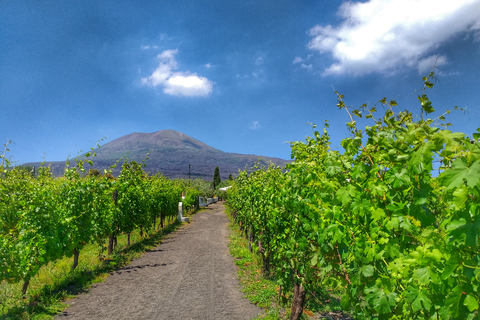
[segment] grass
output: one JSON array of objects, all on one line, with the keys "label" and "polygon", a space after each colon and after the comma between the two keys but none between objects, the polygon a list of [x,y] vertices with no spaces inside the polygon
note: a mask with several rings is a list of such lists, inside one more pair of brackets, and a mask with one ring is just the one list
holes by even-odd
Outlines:
[{"label": "grass", "polygon": [[31,279],[27,295],[23,299],[21,293],[22,283],[11,284],[4,282],[0,283],[0,319],[33,319],[37,320],[51,319],[67,307],[62,301],[73,297],[78,294],[87,290],[92,284],[104,281],[111,272],[126,265],[134,259],[140,257],[143,253],[156,247],[161,243],[164,236],[176,230],[180,225],[179,221],[175,221],[157,232],[141,238],[138,231],[131,234],[131,245],[127,247],[127,235],[119,235],[117,246],[111,255],[100,261],[98,257],[100,247],[96,244],[88,245],[81,250],[78,267],[72,272],[73,257],[65,257],[42,267],[39,273]]},{"label": "grass", "polygon": [[281,319],[281,315],[286,311],[275,301],[278,296],[279,285],[278,287],[273,279],[269,279],[262,276],[261,271],[262,262],[258,254],[250,253],[248,246],[248,241],[242,237],[238,226],[231,224],[230,227],[231,229],[229,247],[231,255],[235,258],[235,264],[239,267],[238,274],[242,292],[249,301],[264,309],[266,312],[257,319]]},{"label": "grass", "polygon": [[[229,247],[231,255],[235,258],[235,263],[239,268],[238,275],[241,287],[241,290],[249,301],[257,305],[266,311],[256,319],[266,319],[270,320],[287,319],[290,313],[293,292],[284,292],[279,296],[280,287],[276,283],[274,276],[267,277],[263,276],[261,271],[262,267],[262,262],[257,248],[253,244],[251,253],[248,248],[248,241],[243,235],[237,224],[236,226],[231,219],[230,230]],[[347,314],[343,313],[340,304],[338,297],[338,290],[328,289],[318,287],[316,291],[307,293],[302,319],[332,319],[331,315],[334,314],[336,319],[350,319]],[[229,214],[228,205],[225,211]]]}]

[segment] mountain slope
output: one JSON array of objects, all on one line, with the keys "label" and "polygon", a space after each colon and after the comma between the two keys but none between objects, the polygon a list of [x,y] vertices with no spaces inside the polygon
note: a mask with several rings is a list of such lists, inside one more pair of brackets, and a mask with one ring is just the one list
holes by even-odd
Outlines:
[{"label": "mountain slope", "polygon": [[174,150],[178,151],[203,152],[222,152],[183,133],[172,130],[162,130],[152,133],[137,133],[137,132],[121,137],[110,142],[99,148],[96,152],[98,159],[107,160],[117,160],[121,157],[127,154],[131,154],[137,157],[142,155],[142,153],[155,152],[170,151]]},{"label": "mountain slope", "polygon": [[[252,155],[248,155],[224,152],[214,148],[183,133],[172,130],[162,130],[152,133],[134,133],[120,137],[102,146],[95,151],[97,156],[92,158],[93,162],[93,168],[101,170],[108,168],[120,160],[118,165],[114,170],[115,175],[119,174],[123,161],[135,161],[140,162],[145,161],[146,166],[144,170],[152,174],[160,173],[169,178],[188,178],[189,166],[191,166],[190,172],[192,178],[212,179],[215,167],[219,167],[222,180],[228,178],[229,174],[237,174],[238,170],[249,169],[257,162],[267,165],[271,162],[278,166],[284,166],[288,161],[282,159]],[[65,162],[50,162],[53,173],[57,176],[63,175]],[[28,163],[24,165],[39,166],[39,163]],[[86,169],[92,168],[88,164]]]}]

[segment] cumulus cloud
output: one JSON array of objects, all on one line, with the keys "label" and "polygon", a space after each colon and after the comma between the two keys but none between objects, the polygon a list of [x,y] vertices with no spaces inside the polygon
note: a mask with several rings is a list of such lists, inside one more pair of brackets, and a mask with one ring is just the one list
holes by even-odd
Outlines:
[{"label": "cumulus cloud", "polygon": [[174,71],[178,68],[175,56],[178,52],[177,48],[174,50],[166,50],[159,54],[157,57],[160,61],[159,65],[150,76],[142,79],[142,84],[152,87],[163,87],[163,93],[176,96],[207,96],[212,92],[213,86],[213,82],[204,77],[200,76],[195,73],[185,72],[178,72]]},{"label": "cumulus cloud", "polygon": [[255,130],[260,129],[261,127],[259,121],[252,121],[251,126],[250,124],[250,129]]},{"label": "cumulus cloud", "polygon": [[[338,13],[343,18],[343,22],[338,26],[327,25],[325,26],[317,25],[310,30],[311,40],[308,47],[321,53],[330,53],[336,62],[331,65],[324,71],[324,75],[335,74],[350,74],[359,75],[377,72],[392,72],[406,67],[419,69],[427,64],[428,58],[433,57],[432,52],[444,42],[461,32],[472,32],[477,34],[480,29],[480,0],[371,0],[364,2],[346,2],[341,5]],[[447,59],[443,57],[440,61],[446,63]]]}]

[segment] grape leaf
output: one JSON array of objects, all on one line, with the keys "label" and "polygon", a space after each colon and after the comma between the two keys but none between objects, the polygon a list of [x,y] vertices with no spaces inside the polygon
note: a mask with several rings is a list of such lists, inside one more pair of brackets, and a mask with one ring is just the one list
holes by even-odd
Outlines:
[{"label": "grape leaf", "polygon": [[374,221],[380,220],[382,218],[386,215],[383,209],[379,208],[375,208],[377,209],[372,210],[372,217]]},{"label": "grape leaf", "polygon": [[318,255],[317,253],[315,254],[314,255],[311,260],[311,266],[313,267],[317,265],[318,263]]},{"label": "grape leaf", "polygon": [[465,134],[460,132],[453,132],[453,133],[449,130],[438,130],[438,131],[434,133],[432,139],[437,145],[441,145],[445,144],[445,147],[449,147],[453,145],[455,142],[455,140],[460,140],[464,138]]},{"label": "grape leaf", "polygon": [[427,285],[431,282],[436,283],[438,283],[440,279],[439,278],[437,274],[428,266],[426,267],[415,270],[413,277],[414,280],[418,281],[419,284],[423,285]]},{"label": "grape leaf", "polygon": [[460,187],[466,181],[468,187],[472,188],[478,185],[480,181],[480,160],[475,161],[471,166],[467,166],[467,161],[465,157],[461,157],[456,159],[453,163],[453,169],[446,170],[438,178],[441,184],[447,188],[447,190]]},{"label": "grape leaf", "polygon": [[337,190],[336,196],[337,200],[341,201],[344,206],[350,203],[351,201],[351,197],[348,192],[346,188],[343,187]]},{"label": "grape leaf", "polygon": [[344,206],[350,203],[353,195],[355,195],[355,188],[351,185],[349,185],[346,187],[339,188],[336,194],[336,196],[337,200],[341,201],[343,206]]},{"label": "grape leaf", "polygon": [[447,226],[447,231],[451,231],[451,236],[456,240],[460,240],[464,238],[465,240],[465,245],[477,248],[478,246],[478,239],[480,232],[480,217],[476,217],[474,220],[467,222],[463,218],[458,221],[453,221]]},{"label": "grape leaf", "polygon": [[361,273],[366,277],[369,277],[373,275],[374,273],[374,267],[371,265],[365,265],[360,268]]},{"label": "grape leaf", "polygon": [[411,305],[414,312],[417,312],[424,308],[428,310],[431,307],[432,303],[424,289],[420,289],[417,287],[409,287],[407,290],[406,299]]},{"label": "grape leaf", "polygon": [[478,309],[479,307],[479,305],[477,299],[473,296],[469,294],[465,299],[464,304],[469,310],[471,312]]},{"label": "grape leaf", "polygon": [[392,293],[386,294],[384,290],[377,287],[373,287],[365,290],[367,294],[366,298],[368,302],[372,304],[375,310],[381,314],[383,314],[391,312],[391,307],[396,304],[395,298],[396,294]]}]

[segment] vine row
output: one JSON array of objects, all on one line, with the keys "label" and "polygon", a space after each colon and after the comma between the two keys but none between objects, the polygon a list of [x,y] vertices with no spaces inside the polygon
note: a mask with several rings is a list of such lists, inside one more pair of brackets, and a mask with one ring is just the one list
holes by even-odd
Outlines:
[{"label": "vine row", "polygon": [[[342,151],[331,150],[327,122],[320,133],[314,126],[314,134],[303,142],[291,142],[293,162],[284,168],[275,167],[257,168],[253,173],[241,172],[229,194],[228,201],[232,208],[233,217],[257,244],[264,261],[264,271],[275,276],[282,288],[293,290],[292,319],[298,319],[301,314],[306,295],[319,286],[345,289],[340,297],[342,306],[357,319],[478,319],[480,291],[480,138],[480,129],[470,138],[464,133],[444,129],[446,114],[434,119],[426,119],[435,109],[424,91],[432,86],[433,72],[424,81],[423,93],[417,97],[421,106],[421,118],[416,120],[410,111],[396,112],[397,102],[383,99],[378,102],[387,110],[379,117],[375,106],[356,109],[347,107],[339,93],[337,107],[348,112],[350,135],[341,141]],[[371,123],[360,129],[354,117],[364,117]]]},{"label": "vine row", "polygon": [[63,178],[54,178],[47,167],[40,167],[35,175],[24,169],[16,167],[10,167],[4,153],[0,169],[0,281],[4,280],[15,283],[20,281],[24,283],[22,293],[26,293],[30,279],[35,276],[41,267],[64,256],[74,257],[73,270],[78,264],[80,250],[87,244],[98,243],[102,248],[108,238],[108,254],[112,252],[117,236],[122,233],[129,234],[138,228],[142,234],[163,226],[166,218],[176,216],[183,187],[181,183],[169,180],[160,175],[148,176],[142,169],[142,165],[133,161],[124,163],[120,175],[116,178],[107,172],[103,175],[88,174],[84,168],[87,163],[91,163],[89,152],[84,160],[76,160],[74,167],[67,164]]}]

